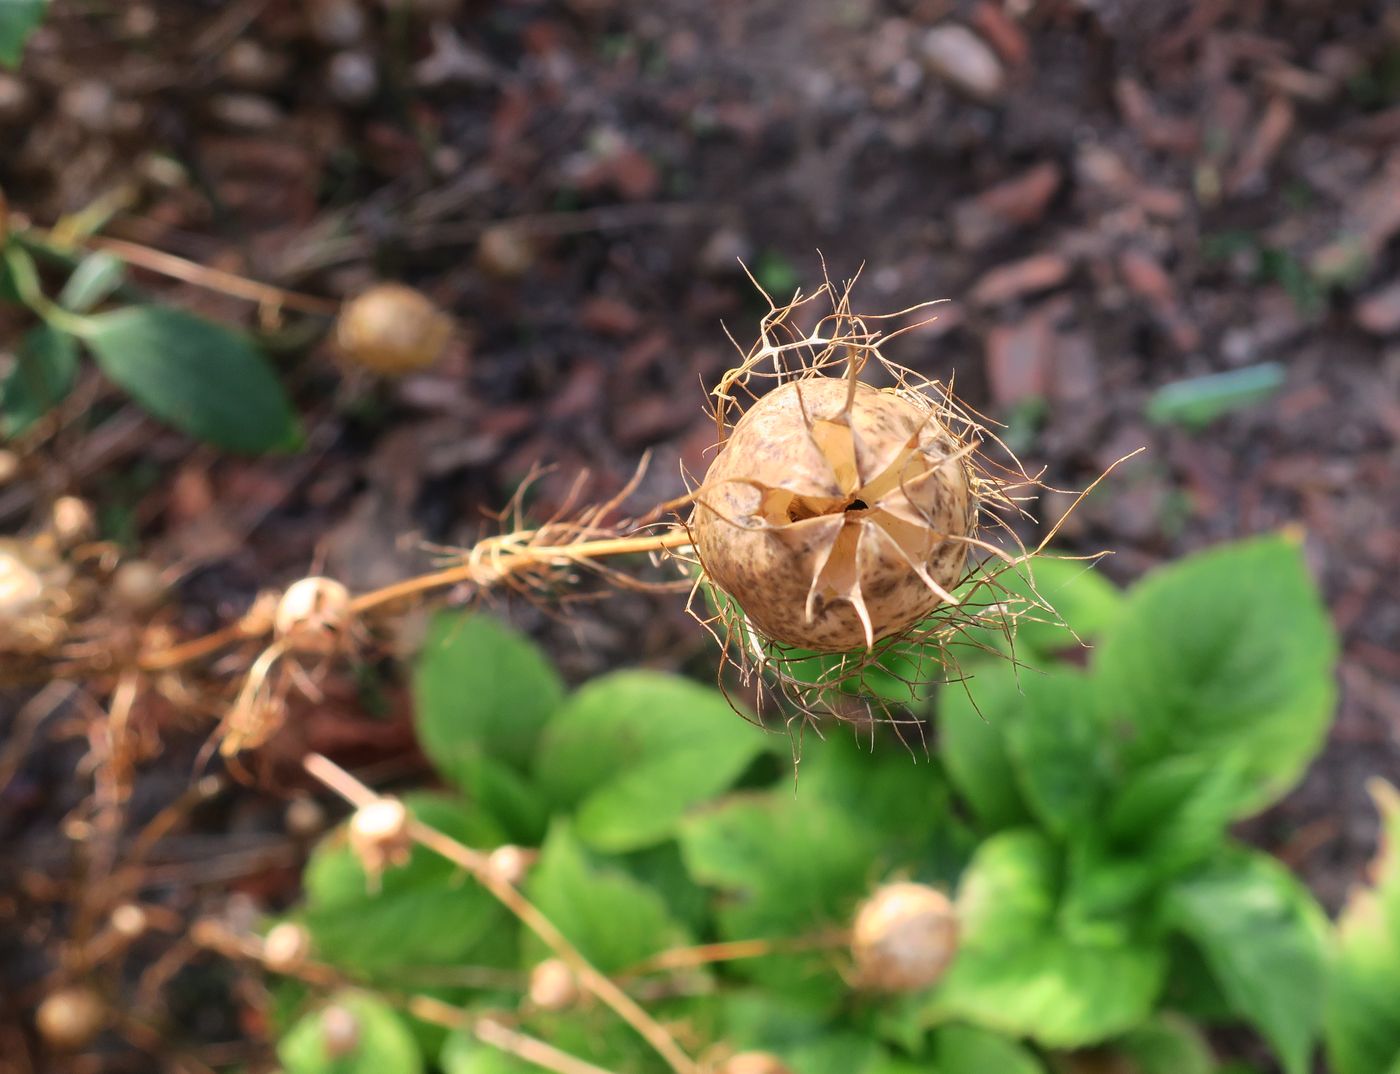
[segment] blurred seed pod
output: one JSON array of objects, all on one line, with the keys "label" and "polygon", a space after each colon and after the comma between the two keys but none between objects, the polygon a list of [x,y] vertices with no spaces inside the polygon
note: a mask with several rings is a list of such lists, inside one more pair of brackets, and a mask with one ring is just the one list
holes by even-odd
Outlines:
[{"label": "blurred seed pod", "polygon": [[391,798],[380,798],[357,809],[350,821],[348,835],[350,847],[373,884],[377,884],[379,878],[387,868],[405,866],[411,857],[412,839],[409,833],[409,814],[401,801]]},{"label": "blurred seed pod", "polygon": [[513,845],[505,845],[496,848],[489,853],[485,868],[492,876],[513,886],[518,886],[523,882],[530,868],[538,858],[538,852]]},{"label": "blurred seed pod", "polygon": [[167,598],[168,590],[160,569],[149,561],[137,559],[121,563],[112,574],[107,588],[112,600],[120,607],[132,612],[145,612],[157,607]]},{"label": "blurred seed pod", "polygon": [[309,577],[297,581],[287,589],[277,604],[273,622],[274,635],[292,651],[327,655],[345,646],[349,641],[353,625],[352,597],[346,586],[335,580],[322,577]]},{"label": "blurred seed pod", "polygon": [[97,521],[95,513],[88,502],[78,497],[66,495],[56,499],[51,508],[48,530],[61,548],[69,548],[94,538],[97,533]]},{"label": "blurred seed pod", "polygon": [[338,348],[350,363],[380,374],[399,375],[429,368],[442,357],[454,333],[454,322],[422,293],[404,285],[390,283],[373,286],[345,304],[336,323],[335,337]]},{"label": "blurred seed pod", "polygon": [[270,930],[263,941],[263,962],[271,970],[278,973],[291,973],[301,968],[310,956],[312,943],[310,933],[302,924],[288,921],[279,923]]},{"label": "blurred seed pod", "polygon": [[347,1057],[355,1053],[360,1043],[360,1023],[354,1013],[347,1008],[338,1004],[334,1004],[324,1008],[320,1015],[320,1028],[326,1055],[333,1060]]},{"label": "blurred seed pod", "polygon": [[942,977],[956,953],[958,928],[954,909],[945,894],[922,884],[903,882],[882,886],[858,909],[852,931],[851,945],[859,986],[877,991],[904,992],[928,988]]},{"label": "blurred seed pod", "polygon": [[484,229],[478,239],[475,255],[475,263],[483,273],[493,278],[504,280],[518,279],[530,271],[535,262],[535,249],[530,237],[516,225],[502,223],[491,225]]},{"label": "blurred seed pod", "polygon": [[572,969],[560,959],[552,958],[538,963],[530,973],[528,992],[529,1003],[538,1009],[551,1012],[566,1010],[578,1002],[580,995],[577,979]]},{"label": "blurred seed pod", "polygon": [[44,1042],[56,1050],[79,1051],[89,1045],[105,1027],[109,1018],[109,1008],[100,995],[88,986],[77,985],[63,988],[46,996],[39,1005],[35,1014],[36,1027]]},{"label": "blurred seed pod", "polygon": [[69,631],[68,618],[74,609],[73,572],[49,543],[10,538],[0,538],[0,653],[17,654],[35,654],[44,652],[61,642]]}]

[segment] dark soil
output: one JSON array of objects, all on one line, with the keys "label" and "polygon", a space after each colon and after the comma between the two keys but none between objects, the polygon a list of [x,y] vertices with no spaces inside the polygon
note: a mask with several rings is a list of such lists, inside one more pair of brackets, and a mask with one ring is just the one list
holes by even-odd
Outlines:
[{"label": "dark soil", "polygon": [[[318,562],[356,588],[385,583],[424,565],[421,542],[468,543],[538,465],[531,507],[547,515],[585,468],[590,499],[620,489],[645,451],[651,461],[634,503],[655,503],[683,492],[682,469],[702,471],[712,435],[702,393],[732,361],[722,324],[746,345],[764,307],[737,261],[779,294],[833,279],[861,273],[856,306],[879,313],[945,297],[938,323],[893,345],[890,357],[955,383],[968,404],[1004,422],[1027,467],[1060,488],[1083,487],[1122,454],[1147,446],[1072,518],[1061,543],[1079,551],[1114,550],[1104,569],[1121,583],[1194,548],[1297,525],[1343,637],[1342,705],[1327,748],[1298,789],[1244,833],[1294,867],[1334,910],[1374,853],[1378,826],[1365,781],[1400,778],[1400,16],[1383,1],[938,0],[465,2],[443,20],[366,10],[365,36],[340,48],[310,33],[305,2],[188,0],[103,6],[59,0],[18,75],[28,100],[0,113],[0,181],[12,210],[47,226],[119,190],[107,233],[294,290],[339,298],[382,276],[417,284],[462,320],[466,339],[436,370],[391,383],[341,375],[326,345],[283,359],[311,435],[302,455],[247,461],[218,457],[136,416],[96,381],[80,388],[108,421],[66,428],[25,483],[0,489],[0,526],[19,529],[37,498],[74,490],[95,501],[112,531],[160,563],[181,565],[182,627],[196,633],[242,612],[257,589],[288,583]],[[74,769],[86,748],[55,718],[0,795],[0,996],[0,1022],[34,999],[69,921],[61,897],[79,883],[60,824],[88,791]],[[170,879],[160,898],[182,919],[238,896],[274,906],[292,896],[302,842],[287,832],[276,796],[235,788],[221,793],[151,860]],[[565,624],[523,608],[572,679],[621,663],[704,666],[704,640],[673,600],[628,596],[576,609]],[[289,732],[354,764],[378,759],[385,778],[421,771],[396,687],[371,719],[347,686]],[[1270,361],[1284,369],[1282,389],[1197,429],[1149,422],[1144,407],[1163,384]],[[251,1014],[236,1022],[237,974],[202,961],[203,973],[176,977],[185,1042],[211,1066],[229,1057],[200,1043],[257,1035]],[[132,816],[149,818],[186,787],[207,726],[172,733],[139,782]],[[248,304],[141,272],[139,284],[208,315],[254,324]],[[26,1029],[0,1030],[0,1070],[47,1070]],[[109,1069],[152,1069],[140,1051],[112,1054]],[[1056,518],[1067,501],[1053,496],[1037,513]]]}]

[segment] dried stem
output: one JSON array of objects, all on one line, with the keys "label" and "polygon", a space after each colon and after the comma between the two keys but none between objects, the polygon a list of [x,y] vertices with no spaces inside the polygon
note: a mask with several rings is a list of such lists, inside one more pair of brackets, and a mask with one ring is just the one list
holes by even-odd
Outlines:
[{"label": "dried stem", "polygon": [[651,974],[691,968],[721,962],[763,957],[773,954],[826,950],[844,947],[849,943],[849,934],[844,930],[833,930],[812,935],[778,939],[751,939],[676,948],[660,952],[618,974],[624,980]]},{"label": "dried stem", "polygon": [[[698,1074],[699,1069],[664,1028],[614,982],[595,968],[555,925],[513,885],[487,868],[488,856],[415,819],[409,826],[409,834],[419,844],[466,870],[554,952],[572,970],[580,985],[612,1010],[646,1040],[677,1074]],[[308,773],[357,807],[370,804],[380,798],[375,792],[328,758],[312,753],[302,763]]]}]

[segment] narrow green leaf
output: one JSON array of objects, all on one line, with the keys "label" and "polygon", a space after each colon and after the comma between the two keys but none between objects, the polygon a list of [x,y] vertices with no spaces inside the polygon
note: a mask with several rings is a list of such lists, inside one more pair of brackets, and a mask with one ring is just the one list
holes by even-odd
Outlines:
[{"label": "narrow green leaf", "polygon": [[343,992],[334,996],[330,1004],[347,1012],[353,1022],[355,1037],[349,1050],[340,1055],[328,1049],[323,1024],[324,1007],[306,1015],[284,1036],[277,1049],[279,1059],[287,1074],[421,1074],[424,1068],[423,1056],[402,1017],[382,1000],[363,992]]},{"label": "narrow green leaf", "polygon": [[[567,822],[556,822],[528,879],[527,890],[533,902],[596,967],[607,974],[622,970],[668,948],[690,942],[685,930],[673,919],[661,896],[619,869],[593,861],[574,836]],[[548,956],[548,949],[532,935],[526,942],[526,960],[529,964]]]},{"label": "narrow green leaf", "polygon": [[539,792],[530,786],[526,774],[544,725],[563,703],[564,686],[546,657],[532,642],[487,614],[443,614],[433,620],[413,675],[417,733],[424,750],[439,771],[506,826],[514,838],[534,842],[544,834],[546,811]]},{"label": "narrow green leaf", "polygon": [[287,397],[265,357],[243,335],[183,311],[159,306],[132,306],[84,318],[82,336],[105,373],[151,413],[184,432],[231,452],[250,453],[292,449],[300,443],[300,429]]},{"label": "narrow green leaf", "polygon": [[1377,781],[1371,788],[1382,817],[1382,840],[1379,856],[1370,871],[1376,886],[1355,891],[1338,921],[1335,957],[1331,971],[1325,1017],[1326,1046],[1329,1062],[1336,1074],[1368,1074],[1373,1071],[1400,1070],[1400,923],[1400,797],[1392,786]]},{"label": "narrow green leaf", "polygon": [[1223,858],[1177,882],[1166,894],[1165,918],[1197,945],[1233,1008],[1255,1025],[1273,1046],[1288,1074],[1298,1074],[1311,1069],[1311,1052],[1321,1023],[1327,929],[1325,916],[1305,888],[1277,862],[1258,853],[1241,851]]},{"label": "narrow green leaf", "polygon": [[1145,768],[1173,756],[1194,756],[1215,764],[1228,757],[1241,761],[1247,782],[1231,815],[1238,817],[1259,810],[1291,787],[1322,742],[1336,700],[1334,669],[1338,643],[1327,613],[1295,543],[1272,536],[1214,549],[1153,572],[1131,591],[1121,619],[1096,654],[1094,665],[1099,689],[1128,768]]},{"label": "narrow green leaf", "polygon": [[83,314],[90,312],[113,293],[124,281],[126,269],[125,262],[106,251],[96,251],[83,258],[71,274],[59,296],[60,304],[73,312]]},{"label": "narrow green leaf", "polygon": [[543,734],[536,770],[537,779],[557,808],[576,811],[577,836],[592,847],[617,852],[642,848],[669,839],[686,810],[729,786],[756,756],[776,741],[735,714],[719,691],[673,676],[647,671],[625,671],[599,678],[577,691]]},{"label": "narrow green leaf", "polygon": [[72,336],[48,325],[39,325],[25,334],[16,355],[16,364],[0,386],[0,430],[6,438],[20,435],[66,397],[76,379],[79,361],[77,344]]},{"label": "narrow green leaf", "polygon": [[47,0],[0,0],[0,66],[17,67],[23,52],[25,44],[31,34],[42,22],[47,6]]},{"label": "narrow green leaf", "polygon": [[1283,385],[1284,370],[1278,363],[1266,362],[1226,372],[1212,374],[1175,382],[1158,389],[1148,401],[1146,413],[1150,420],[1163,424],[1172,423],[1200,429],[1226,413],[1249,406],[1270,396]]}]

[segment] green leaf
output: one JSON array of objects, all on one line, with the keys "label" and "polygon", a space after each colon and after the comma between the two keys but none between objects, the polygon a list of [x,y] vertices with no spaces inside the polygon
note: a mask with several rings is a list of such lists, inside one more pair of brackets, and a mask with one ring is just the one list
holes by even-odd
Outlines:
[{"label": "green leaf", "polygon": [[423,1058],[411,1033],[402,1018],[383,1001],[362,992],[341,992],[331,1002],[350,1013],[357,1031],[355,1043],[345,1055],[332,1055],[327,1049],[322,1024],[323,1009],[304,1016],[282,1039],[277,1049],[278,1057],[287,1074],[421,1074],[424,1068]]},{"label": "green leaf", "polygon": [[[464,1030],[456,1030],[448,1037],[440,1055],[439,1064],[444,1074],[539,1074],[539,1067],[477,1040],[474,1036]],[[385,1074],[395,1074],[386,1070]]]},{"label": "green leaf", "polygon": [[1150,1013],[1162,986],[1165,962],[1163,952],[1144,941],[1134,942],[1110,931],[1067,933],[1056,916],[1060,866],[1051,843],[1037,831],[1017,830],[995,835],[980,847],[962,880],[956,903],[962,930],[958,953],[946,977],[932,996],[927,1014],[936,1020],[961,1019],[994,1030],[1031,1038],[1049,1047],[1074,1047],[1097,1043],[1134,1027]]},{"label": "green leaf", "polygon": [[1053,553],[1038,555],[1010,569],[998,567],[988,574],[974,575],[958,594],[990,624],[971,628],[965,638],[970,644],[1010,654],[1035,667],[1043,667],[1051,655],[1093,643],[1109,630],[1123,606],[1123,595],[1092,562],[1057,558]]},{"label": "green leaf", "polygon": [[[811,936],[845,925],[858,902],[877,879],[869,874],[879,844],[843,809],[786,788],[761,795],[735,796],[712,810],[687,817],[681,828],[680,844],[691,875],[699,882],[718,889],[724,895],[716,914],[725,940]],[[832,1003],[848,991],[825,955],[777,955],[735,963],[734,972],[783,990],[796,999],[818,1003]]]},{"label": "green leaf", "polygon": [[47,6],[47,0],[0,0],[0,65],[11,67],[18,66],[26,42],[30,35],[41,23]]},{"label": "green leaf", "polygon": [[1159,1015],[1152,1021],[1128,1033],[1116,1043],[1116,1050],[1131,1060],[1133,1074],[1214,1074],[1215,1064],[1211,1050],[1199,1031],[1187,1019],[1168,1013]]},{"label": "green leaf", "polygon": [[301,440],[298,422],[270,364],[244,335],[180,310],[156,306],[131,306],[85,318],[82,335],[104,372],[148,411],[182,431],[231,452],[255,453],[296,448]]},{"label": "green leaf", "polygon": [[413,676],[417,733],[422,747],[437,769],[483,808],[504,823],[514,838],[533,843],[543,835],[548,814],[539,794],[525,776],[545,724],[564,702],[564,685],[542,652],[528,639],[486,614],[440,614],[432,621]]},{"label": "green leaf", "polygon": [[759,753],[772,747],[773,739],[735,714],[719,691],[670,675],[645,671],[623,671],[594,680],[578,691],[545,730],[536,767],[537,779],[557,808],[576,811],[577,836],[592,847],[613,852],[632,850],[659,843],[673,835],[684,811],[728,787]]},{"label": "green leaf", "polygon": [[[686,931],[674,920],[662,897],[619,869],[595,862],[580,844],[566,822],[556,821],[527,882],[527,892],[538,907],[601,972],[613,973],[632,966],[664,950],[688,942]],[[526,960],[532,963],[548,956],[548,950],[535,937],[527,937]]]},{"label": "green leaf", "polygon": [[968,681],[945,688],[939,695],[938,725],[941,754],[950,779],[984,826],[993,831],[1014,827],[1030,820],[1031,812],[1020,790],[1006,740],[1005,729],[1014,718],[1022,700],[1017,679],[994,664],[980,668]]},{"label": "green leaf", "polygon": [[0,430],[6,438],[20,435],[66,397],[76,379],[79,361],[77,343],[71,335],[47,325],[39,325],[25,334],[16,355],[16,364],[0,387]]},{"label": "green leaf", "polygon": [[[317,955],[343,968],[374,975],[417,966],[437,966],[470,961],[482,964],[513,965],[515,929],[509,916],[490,895],[448,861],[416,845],[408,865],[388,869],[380,879],[377,892],[339,832],[323,841],[314,851],[302,878],[307,900],[301,915],[312,935]],[[415,794],[404,799],[413,816],[475,847],[488,848],[501,842],[499,830],[483,815],[439,795]]]},{"label": "green leaf", "polygon": [[1274,394],[1284,383],[1283,367],[1272,361],[1236,369],[1174,382],[1158,389],[1147,402],[1146,416],[1158,424],[1176,424],[1199,430],[1226,413],[1252,405]]},{"label": "green leaf", "polygon": [[1240,852],[1229,855],[1176,883],[1165,895],[1165,919],[1197,945],[1233,1008],[1257,1027],[1270,1042],[1289,1074],[1311,1070],[1310,1057],[1320,1024],[1327,928],[1325,917],[1305,888],[1282,865],[1256,852]]},{"label": "green leaf", "polygon": [[852,1033],[837,1031],[784,1051],[781,1055],[791,1069],[806,1074],[883,1074],[887,1057],[876,1042]]},{"label": "green leaf", "polygon": [[1028,1050],[1005,1037],[974,1026],[949,1025],[939,1029],[932,1037],[932,1051],[939,1074],[1044,1074],[1045,1068]]},{"label": "green leaf", "polygon": [[1130,592],[1124,614],[1097,654],[1094,671],[1129,768],[1143,768],[1174,756],[1194,756],[1216,764],[1230,757],[1241,762],[1248,784],[1231,813],[1238,818],[1273,802],[1295,782],[1320,745],[1335,704],[1334,665],[1338,646],[1330,620],[1294,542],[1271,536],[1215,549],[1154,572]]},{"label": "green leaf", "polygon": [[1366,1074],[1373,1071],[1400,1069],[1400,963],[1400,843],[1400,797],[1390,785],[1376,781],[1371,788],[1383,820],[1381,850],[1371,870],[1375,886],[1355,891],[1338,921],[1336,948],[1325,1011],[1325,1030],[1328,1059],[1335,1074]]},{"label": "green leaf", "polygon": [[[8,261],[4,256],[0,256],[0,302],[18,304],[22,303],[22,299],[12,276]],[[0,254],[4,253],[4,248],[0,246]],[[1,4],[5,0],[0,0]]]},{"label": "green leaf", "polygon": [[113,293],[124,281],[126,269],[125,262],[106,251],[97,251],[88,255],[79,262],[67,281],[59,297],[60,304],[68,310],[82,314],[90,312]]}]

